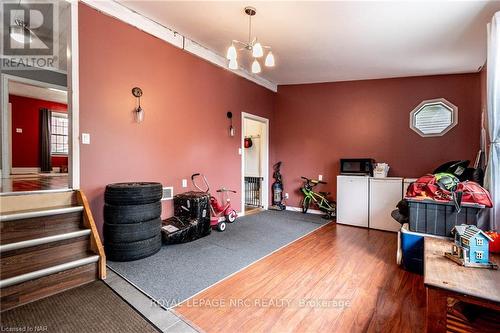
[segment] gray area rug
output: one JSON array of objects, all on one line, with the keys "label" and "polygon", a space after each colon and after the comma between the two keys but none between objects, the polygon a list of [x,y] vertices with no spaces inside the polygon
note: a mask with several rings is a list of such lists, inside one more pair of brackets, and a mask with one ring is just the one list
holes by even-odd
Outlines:
[{"label": "gray area rug", "polygon": [[226,277],[291,242],[329,222],[319,215],[305,214],[287,211],[264,211],[259,213],[239,218],[232,224],[228,224],[226,231],[222,232],[212,231],[211,235],[189,243],[173,245],[164,245],[158,253],[148,258],[130,262],[114,262],[108,261],[108,266],[165,307],[172,307]]}]

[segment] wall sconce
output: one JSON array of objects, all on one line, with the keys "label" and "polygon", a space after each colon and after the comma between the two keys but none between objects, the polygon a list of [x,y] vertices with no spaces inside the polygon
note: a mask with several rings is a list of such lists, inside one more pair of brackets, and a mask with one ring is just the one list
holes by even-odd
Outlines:
[{"label": "wall sconce", "polygon": [[142,89],[138,87],[134,87],[132,90],[132,95],[138,99],[138,106],[135,110],[135,119],[137,123],[141,123],[144,119],[144,117],[145,113],[140,104],[140,99],[143,94]]},{"label": "wall sconce", "polygon": [[227,112],[227,117],[230,121],[229,134],[231,137],[234,137],[235,133],[235,130],[232,124],[232,112],[228,111],[230,112]]}]

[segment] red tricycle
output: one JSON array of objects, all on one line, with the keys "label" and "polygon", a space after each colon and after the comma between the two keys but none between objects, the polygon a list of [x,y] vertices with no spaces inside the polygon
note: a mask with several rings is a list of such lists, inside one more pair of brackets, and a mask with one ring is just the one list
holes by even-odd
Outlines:
[{"label": "red tricycle", "polygon": [[[236,219],[238,215],[234,209],[232,209],[229,196],[227,194],[228,192],[235,193],[237,191],[225,189],[226,188],[222,187],[215,192],[222,193],[222,202],[220,203],[214,196],[210,195],[210,214],[211,226],[219,231],[225,231],[226,227],[226,222],[233,223]],[[192,183],[196,188],[202,192],[209,193],[210,188],[207,180],[205,176],[199,173],[196,173],[191,176]],[[198,177],[202,178],[205,185],[206,189],[203,189],[195,182]]]}]

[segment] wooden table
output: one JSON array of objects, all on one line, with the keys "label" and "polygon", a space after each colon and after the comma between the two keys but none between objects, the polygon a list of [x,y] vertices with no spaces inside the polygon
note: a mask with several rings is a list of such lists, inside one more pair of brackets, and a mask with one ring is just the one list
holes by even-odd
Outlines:
[{"label": "wooden table", "polygon": [[[467,304],[472,304],[497,311],[499,311],[498,317],[500,318],[500,270],[492,270],[488,269],[463,267],[444,257],[444,253],[451,251],[452,242],[448,240],[426,237],[424,243],[424,282],[427,294],[427,332],[438,332],[455,331],[453,328],[460,327],[456,331],[463,332],[469,331],[466,321],[449,312],[451,308],[459,302]],[[490,255],[490,261],[500,264],[500,255]]]}]

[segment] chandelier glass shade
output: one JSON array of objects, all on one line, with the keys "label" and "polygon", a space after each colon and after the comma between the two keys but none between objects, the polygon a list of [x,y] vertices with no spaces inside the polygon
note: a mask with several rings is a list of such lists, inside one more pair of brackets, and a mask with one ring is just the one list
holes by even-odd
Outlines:
[{"label": "chandelier glass shade", "polygon": [[27,25],[23,20],[19,19],[15,19],[14,24],[9,27],[10,31],[10,37],[16,41],[20,43],[30,43],[32,42],[32,38],[31,31],[27,26]]},{"label": "chandelier glass shade", "polygon": [[238,51],[249,51],[254,59],[253,60],[251,69],[253,74],[254,72],[256,74],[261,72],[261,66],[258,59],[264,57],[265,50],[268,50],[267,54],[264,61],[264,65],[267,67],[275,67],[275,59],[270,46],[264,46],[259,42],[258,42],[256,37],[252,39],[251,26],[251,19],[256,13],[256,9],[252,7],[246,7],[244,10],[249,17],[248,41],[244,42],[237,40],[233,40],[230,47],[227,50],[226,57],[229,61],[228,67],[233,70],[238,68]]}]

